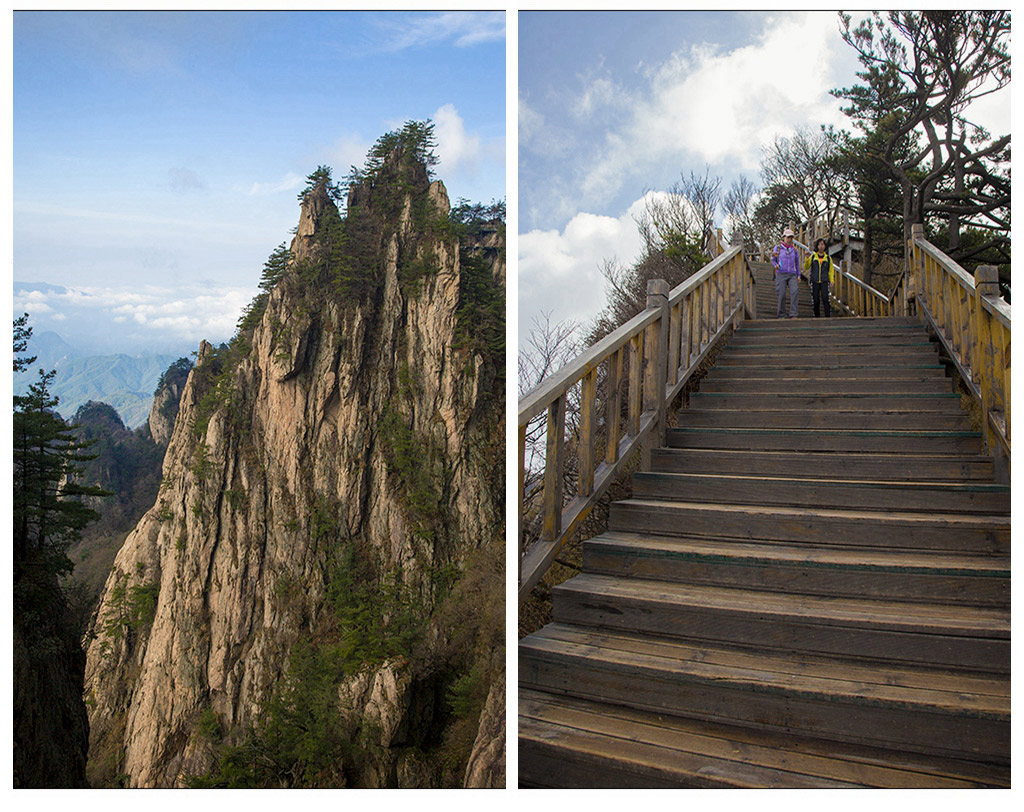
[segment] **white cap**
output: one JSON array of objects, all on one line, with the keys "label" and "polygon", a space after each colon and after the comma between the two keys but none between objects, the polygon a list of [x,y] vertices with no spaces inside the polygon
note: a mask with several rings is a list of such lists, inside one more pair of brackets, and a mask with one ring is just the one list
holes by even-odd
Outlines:
[{"label": "white cap", "polygon": [[783,237],[790,236],[796,237],[794,233],[790,228],[786,228],[783,233]]}]

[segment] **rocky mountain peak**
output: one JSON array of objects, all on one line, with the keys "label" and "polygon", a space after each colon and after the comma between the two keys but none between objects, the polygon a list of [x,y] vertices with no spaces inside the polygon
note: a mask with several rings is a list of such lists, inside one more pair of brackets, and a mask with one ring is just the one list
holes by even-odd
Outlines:
[{"label": "rocky mountain peak", "polygon": [[89,648],[86,682],[93,736],[93,780],[101,785],[122,774],[130,786],[474,786],[504,783],[504,521],[502,469],[492,463],[503,454],[503,274],[504,240],[493,244],[484,263],[460,242],[458,229],[445,221],[449,199],[442,183],[430,180],[421,130],[410,143],[391,133],[375,147],[340,216],[329,181],[313,185],[303,200],[290,265],[231,344],[217,349],[204,342],[184,389],[164,463],[162,487],[156,503],[125,541],[106,584]]},{"label": "rocky mountain peak", "polygon": [[317,236],[326,230],[328,223],[334,223],[341,219],[338,210],[328,191],[328,182],[322,181],[317,183],[302,199],[299,221],[291,246],[293,263],[306,259],[315,259],[319,256],[317,248],[319,242]]}]

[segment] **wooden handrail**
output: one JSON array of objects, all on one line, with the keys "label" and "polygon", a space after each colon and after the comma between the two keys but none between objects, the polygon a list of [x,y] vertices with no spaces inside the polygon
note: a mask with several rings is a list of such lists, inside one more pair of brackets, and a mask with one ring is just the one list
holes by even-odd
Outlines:
[{"label": "wooden handrail", "polygon": [[[665,411],[709,353],[743,318],[755,316],[754,275],[738,244],[722,253],[670,292],[662,279],[649,281],[647,309],[571,361],[520,398],[518,430],[519,564],[518,591],[520,604],[545,573],[566,540],[574,534],[598,500],[639,450],[646,466],[653,445],[665,441]],[[543,482],[541,505],[534,515],[527,515],[527,434],[532,422],[546,413],[546,437],[543,467],[532,472]],[[579,414],[575,495],[564,494],[567,443],[565,435],[566,405],[578,384]],[[540,526],[539,537],[526,548],[526,523]]]},{"label": "wooden handrail", "polygon": [[988,452],[1009,461],[1011,432],[1010,382],[1011,307],[998,296],[998,269],[994,266],[979,266],[973,277],[954,261],[924,238],[923,226],[914,223],[908,251],[911,263],[908,269],[907,298],[915,301],[920,318],[930,325],[969,389],[981,404],[983,431]]},{"label": "wooden handrail", "polygon": [[832,286],[830,293],[839,306],[850,314],[856,316],[879,317],[895,315],[890,297],[854,276],[844,267],[844,263],[835,263],[837,272],[836,284]]}]

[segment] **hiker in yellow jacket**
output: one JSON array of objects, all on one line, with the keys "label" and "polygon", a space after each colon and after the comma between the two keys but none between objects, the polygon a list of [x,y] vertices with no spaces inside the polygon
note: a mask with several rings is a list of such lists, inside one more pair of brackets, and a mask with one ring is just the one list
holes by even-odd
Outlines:
[{"label": "hiker in yellow jacket", "polygon": [[823,239],[819,238],[815,243],[813,252],[806,257],[803,264],[804,271],[809,271],[809,281],[812,295],[813,317],[819,317],[819,299],[823,301],[825,317],[830,317],[831,313],[829,294],[829,285],[835,281],[835,266],[827,252],[827,242]]}]

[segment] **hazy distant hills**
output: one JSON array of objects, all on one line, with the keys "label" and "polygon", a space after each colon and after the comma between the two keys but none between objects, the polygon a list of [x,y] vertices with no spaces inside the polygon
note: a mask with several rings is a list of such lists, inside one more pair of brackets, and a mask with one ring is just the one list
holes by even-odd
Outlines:
[{"label": "hazy distant hills", "polygon": [[137,427],[146,421],[157,384],[162,373],[176,360],[178,356],[161,354],[142,354],[135,356],[123,354],[81,356],[55,332],[44,332],[33,335],[27,350],[38,358],[28,371],[14,375],[14,391],[19,394],[24,393],[30,384],[38,378],[38,369],[57,370],[50,391],[61,399],[57,409],[65,419],[71,419],[79,406],[90,400],[104,402],[116,409],[125,425],[130,428]]}]

